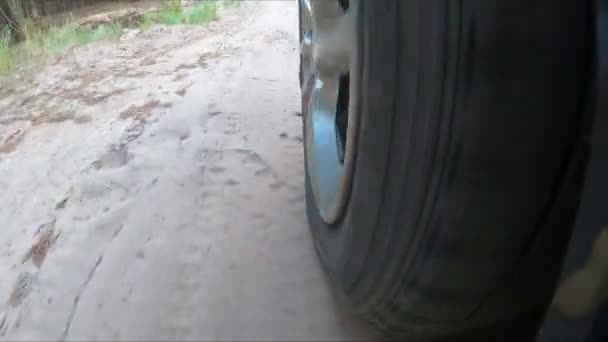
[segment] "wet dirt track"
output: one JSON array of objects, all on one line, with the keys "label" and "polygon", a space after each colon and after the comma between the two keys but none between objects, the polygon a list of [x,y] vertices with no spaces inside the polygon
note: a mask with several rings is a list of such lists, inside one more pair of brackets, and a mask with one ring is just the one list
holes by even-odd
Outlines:
[{"label": "wet dirt track", "polygon": [[[4,232],[0,238],[0,292],[9,300],[0,313],[0,334],[3,340],[344,340],[373,338],[367,327],[352,317],[334,301],[314,253],[304,213],[303,161],[298,80],[297,5],[295,1],[246,2],[206,28],[154,27],[145,32],[127,32],[119,42],[93,44],[79,49],[46,68],[29,83],[0,98],[0,189],[0,224]],[[30,249],[46,237],[48,250]]]}]

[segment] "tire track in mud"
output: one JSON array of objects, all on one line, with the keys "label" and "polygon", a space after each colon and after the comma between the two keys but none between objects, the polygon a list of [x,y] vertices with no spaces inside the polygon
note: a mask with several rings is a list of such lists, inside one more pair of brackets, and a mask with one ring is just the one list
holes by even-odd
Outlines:
[{"label": "tire track in mud", "polygon": [[[79,286],[71,302],[68,316],[61,338],[65,339],[69,335],[72,322],[77,313],[80,301],[104,259],[105,252],[117,238],[124,227],[122,223],[115,228],[115,221],[127,216],[125,212],[133,201],[129,200],[124,204],[125,199],[136,196],[141,187],[140,183],[134,188],[130,188],[122,183],[128,163],[133,159],[133,155],[129,150],[129,146],[144,134],[149,114],[143,113],[144,119],[139,118],[129,125],[118,143],[113,145],[88,167],[81,171],[82,176],[71,188],[70,193],[57,202],[53,215],[61,226],[84,226],[86,231],[104,231],[98,236],[101,243],[90,249],[93,255],[85,257],[80,263],[84,265],[89,264],[87,277]],[[21,306],[28,298],[38,285],[38,271],[42,265],[38,265],[38,269],[34,272],[26,271],[19,273],[14,290],[10,296],[8,305],[0,317],[0,335],[3,336],[13,328],[18,328],[21,318]],[[164,54],[168,46],[172,50],[184,48],[196,41],[207,39],[199,34],[180,41],[163,45],[160,52],[152,53],[141,58],[150,60]],[[215,50],[215,54],[204,54],[203,68],[213,60],[237,50],[222,43]],[[40,105],[44,97],[51,94],[43,93],[38,97],[27,93],[23,105],[34,98]],[[76,243],[72,240],[87,240],[82,235],[86,233],[80,232],[78,237],[70,239],[65,243]],[[77,91],[87,84],[92,78],[85,78],[78,87],[71,89]],[[95,97],[95,104],[105,101],[115,92],[101,98]],[[240,25],[231,25],[231,33],[240,30]],[[221,25],[225,26],[236,21],[238,16]],[[180,144],[188,136],[179,136]],[[70,97],[67,92],[59,98]],[[52,261],[68,261],[60,258]],[[115,69],[114,74],[124,69]],[[15,147],[10,147],[9,153],[13,151]],[[53,90],[61,90],[54,85]],[[47,301],[52,303],[52,296]]]},{"label": "tire track in mud", "polygon": [[[247,270],[260,269],[260,264],[267,264],[271,268],[282,267],[269,259],[270,244],[276,243],[272,235],[284,219],[277,219],[273,213],[268,213],[264,206],[277,207],[277,198],[273,193],[287,190],[273,185],[281,182],[270,166],[256,152],[246,149],[225,149],[205,152],[204,167],[201,171],[202,180],[197,205],[200,209],[193,221],[201,223],[190,227],[191,231],[181,236],[172,235],[175,245],[183,245],[173,262],[177,268],[171,282],[160,287],[174,289],[166,301],[166,325],[162,330],[168,335],[160,335],[175,340],[189,340],[194,337],[216,339],[245,338],[247,333],[231,331],[232,316],[239,310],[238,299],[255,295],[246,285],[260,286],[254,276]],[[214,318],[201,316],[201,307],[223,307],[222,311],[213,313]],[[214,321],[211,332],[197,328],[201,322]],[[272,270],[261,267],[268,277]],[[302,242],[306,243],[306,235],[301,235]],[[246,319],[237,323],[247,325]],[[275,289],[279,289],[285,285],[280,283]]]}]

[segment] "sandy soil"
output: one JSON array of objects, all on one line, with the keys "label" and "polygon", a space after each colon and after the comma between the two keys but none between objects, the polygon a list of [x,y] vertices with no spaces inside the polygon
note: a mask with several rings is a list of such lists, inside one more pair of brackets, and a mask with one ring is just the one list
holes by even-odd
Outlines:
[{"label": "sandy soil", "polygon": [[0,309],[0,338],[6,340],[345,340],[373,338],[367,328],[347,314],[334,301],[313,251],[304,212],[301,124],[297,75],[297,4],[290,1],[248,2],[223,14],[221,19],[204,27],[153,27],[145,32],[129,31],[117,42],[102,42],[79,48],[44,68],[34,78],[0,89],[0,293],[7,301]]}]

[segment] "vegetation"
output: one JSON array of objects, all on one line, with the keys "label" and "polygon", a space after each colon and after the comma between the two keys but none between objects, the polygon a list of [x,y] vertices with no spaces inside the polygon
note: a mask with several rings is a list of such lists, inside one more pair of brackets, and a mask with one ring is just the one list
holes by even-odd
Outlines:
[{"label": "vegetation", "polygon": [[167,25],[186,24],[194,25],[204,23],[217,18],[218,4],[216,1],[202,1],[192,8],[186,9],[183,8],[180,0],[171,0],[164,3],[160,11],[146,14],[143,19],[142,25],[146,28],[155,23]]},{"label": "vegetation", "polygon": [[11,52],[11,35],[10,30],[7,24],[0,32],[0,74],[9,71],[13,63],[13,60]]},{"label": "vegetation", "polygon": [[229,7],[233,6],[237,6],[241,4],[241,0],[224,0],[223,3],[225,6]]},{"label": "vegetation", "polygon": [[0,28],[9,25],[13,31],[12,33],[16,35],[20,39],[21,29],[24,23],[28,23],[33,19],[44,18],[42,17],[68,12],[73,9],[90,5],[113,1],[115,0],[0,0]]},{"label": "vegetation", "polygon": [[5,26],[0,33],[0,75],[10,71],[17,65],[19,61],[27,61],[44,57],[52,57],[60,55],[68,49],[77,46],[104,39],[114,38],[120,36],[122,30],[120,26],[116,25],[101,25],[93,29],[81,28],[72,23],[68,23],[58,26],[53,26],[43,31],[34,31],[30,33],[19,43],[13,43],[14,36],[11,32],[10,26]]},{"label": "vegetation", "polygon": [[[31,6],[26,12],[21,5],[21,0],[6,0],[10,7],[11,17],[5,16],[4,20],[5,24],[0,24],[0,75],[10,72],[20,62],[33,60],[60,55],[70,48],[101,40],[120,37],[123,27],[120,23],[103,24],[96,27],[79,26],[71,19],[61,24],[47,25],[40,25],[40,19],[29,17],[24,13],[31,13]],[[174,25],[178,24],[197,25],[216,19],[218,14],[218,1],[202,1],[190,8],[183,8],[180,0],[166,0],[158,11],[145,14],[141,20],[140,25],[144,29],[154,24]],[[228,6],[236,1],[225,1]],[[29,1],[31,5],[37,1]]]}]

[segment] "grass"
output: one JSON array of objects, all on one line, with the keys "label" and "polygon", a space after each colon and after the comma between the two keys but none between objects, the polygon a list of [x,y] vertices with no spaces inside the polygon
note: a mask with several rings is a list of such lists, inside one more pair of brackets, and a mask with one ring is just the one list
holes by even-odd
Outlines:
[{"label": "grass", "polygon": [[15,61],[11,57],[11,34],[9,26],[7,24],[0,32],[0,74],[8,72],[12,67]]},{"label": "grass", "polygon": [[[24,39],[17,43],[13,41],[13,33],[8,25],[0,29],[0,76],[9,73],[20,63],[46,57],[53,57],[58,56],[73,47],[82,45],[101,40],[117,38],[121,35],[123,27],[117,23],[113,24],[100,25],[95,28],[81,27],[70,21],[60,25],[55,25],[42,29],[30,21],[24,19],[20,32]],[[174,25],[178,24],[195,25],[202,24],[217,18],[219,9],[218,5],[219,1],[212,0],[200,1],[196,6],[189,8],[183,8],[180,0],[169,0],[164,2],[160,10],[145,14],[141,20],[140,25],[145,29],[154,24]],[[230,0],[221,2],[226,5],[237,5],[239,1]]]},{"label": "grass", "polygon": [[[31,39],[26,40],[26,46],[28,42],[33,46],[25,51],[28,52],[33,52],[34,56],[39,55],[47,55],[56,56],[75,46],[82,45],[101,40],[115,38],[119,37],[122,31],[120,26],[111,24],[101,25],[93,29],[81,28],[72,23],[68,23],[57,27],[51,27],[48,31],[39,33]],[[35,51],[37,49],[40,51]]]},{"label": "grass", "polygon": [[182,8],[180,1],[171,0],[165,3],[161,10],[144,15],[142,22],[143,28],[147,28],[155,23],[166,25],[175,25],[179,24],[198,25],[216,19],[218,12],[218,5],[217,1],[202,1],[194,7],[186,9]]},{"label": "grass", "polygon": [[105,25],[101,25],[93,29],[80,27],[70,22],[61,25],[53,26],[45,30],[33,30],[27,33],[22,42],[13,45],[11,31],[7,25],[0,33],[0,74],[6,74],[13,70],[16,65],[20,62],[33,60],[38,58],[59,56],[67,50],[73,47],[101,40],[116,38],[120,36],[122,29],[120,26],[111,24]]},{"label": "grass", "polygon": [[204,2],[186,12],[185,19],[185,23],[195,25],[204,23],[217,18],[217,12],[218,10],[216,2]]},{"label": "grass", "polygon": [[226,0],[222,1],[223,5],[227,7],[235,6],[239,6],[241,4],[241,0]]}]

